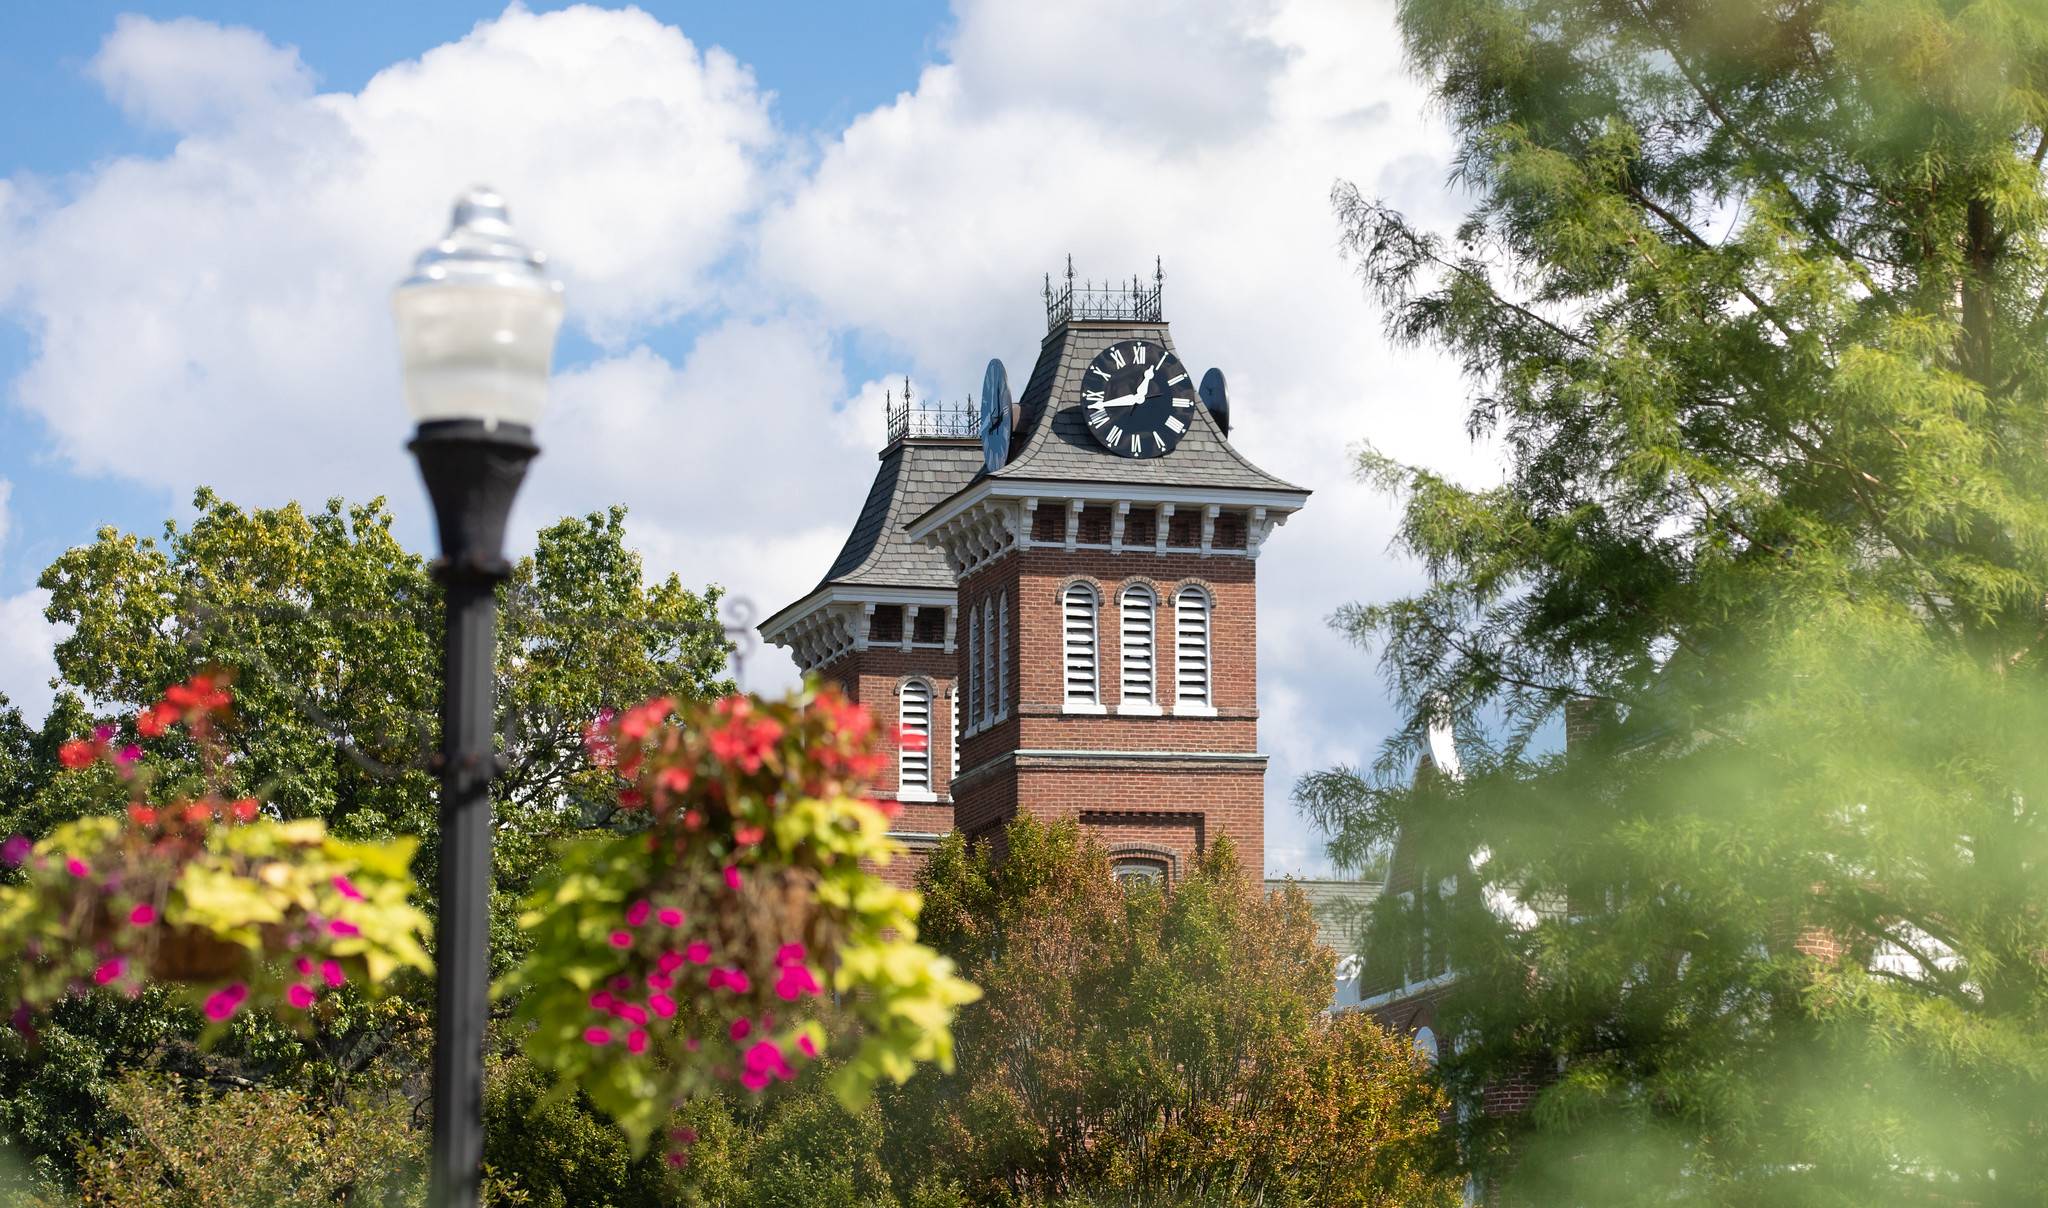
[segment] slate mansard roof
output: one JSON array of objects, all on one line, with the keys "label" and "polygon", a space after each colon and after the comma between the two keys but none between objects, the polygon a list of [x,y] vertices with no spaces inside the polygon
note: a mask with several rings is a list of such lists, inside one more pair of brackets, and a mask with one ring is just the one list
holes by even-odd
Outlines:
[{"label": "slate mansard roof", "polygon": [[886,451],[867,498],[844,546],[817,586],[861,584],[896,587],[923,587],[951,590],[956,584],[942,551],[926,543],[909,541],[906,524],[966,484],[982,466],[983,456],[979,442],[906,440],[899,441]]},{"label": "slate mansard roof", "polygon": [[[992,473],[980,470],[947,496],[905,518],[912,523],[948,501],[986,483],[1104,484],[1144,487],[1265,492],[1305,498],[1309,491],[1259,469],[1233,447],[1203,403],[1194,406],[1189,429],[1171,453],[1151,459],[1126,459],[1106,451],[1089,431],[1080,397],[1082,376],[1104,347],[1127,338],[1155,341],[1175,351],[1165,322],[1068,321],[1050,331],[1018,402],[1020,415],[1005,465]],[[1190,375],[1199,377],[1203,369],[1182,360]]]},{"label": "slate mansard roof", "polygon": [[886,589],[952,593],[956,584],[941,549],[907,539],[907,522],[964,486],[984,464],[979,441],[911,437],[893,441],[882,453],[876,476],[844,545],[815,588],[767,619],[759,629],[773,642],[782,629],[838,590],[851,589],[855,595],[867,590]]}]

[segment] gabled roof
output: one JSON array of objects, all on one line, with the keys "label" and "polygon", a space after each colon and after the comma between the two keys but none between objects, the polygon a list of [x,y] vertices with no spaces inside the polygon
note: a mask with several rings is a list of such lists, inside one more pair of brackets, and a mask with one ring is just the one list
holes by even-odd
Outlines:
[{"label": "gabled roof", "polygon": [[1303,893],[1316,920],[1319,940],[1334,950],[1340,961],[1363,951],[1365,931],[1371,905],[1381,895],[1383,884],[1375,881],[1278,878],[1267,878],[1265,884],[1269,891],[1292,885]]}]

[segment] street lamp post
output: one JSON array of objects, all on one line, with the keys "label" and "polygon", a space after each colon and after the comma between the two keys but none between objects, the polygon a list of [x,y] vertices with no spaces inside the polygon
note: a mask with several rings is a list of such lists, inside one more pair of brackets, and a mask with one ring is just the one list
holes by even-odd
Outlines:
[{"label": "street lamp post", "polygon": [[495,772],[494,709],[495,587],[509,575],[503,542],[508,514],[529,462],[538,452],[531,429],[545,402],[551,354],[563,310],[560,284],[547,275],[543,257],[516,240],[502,198],[480,187],[458,199],[446,238],[419,254],[412,273],[393,294],[408,405],[418,424],[411,444],[435,511],[442,555],[433,568],[445,591],[438,908],[436,930],[437,989],[433,1073],[432,1205],[436,1208],[471,1208],[478,1200],[482,1152],[483,1045],[488,1006],[488,901],[491,878],[491,780]]}]

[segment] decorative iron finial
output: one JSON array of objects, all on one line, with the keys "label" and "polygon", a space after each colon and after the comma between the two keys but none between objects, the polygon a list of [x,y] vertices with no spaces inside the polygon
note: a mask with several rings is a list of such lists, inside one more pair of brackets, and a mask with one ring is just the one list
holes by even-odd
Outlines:
[{"label": "decorative iron finial", "polygon": [[906,374],[904,378],[905,398],[905,406],[908,407],[912,399],[912,394],[910,380]]},{"label": "decorative iron finial", "polygon": [[1155,258],[1155,290],[1163,286],[1163,259],[1156,255]]},{"label": "decorative iron finial", "polygon": [[1073,284],[1074,278],[1074,271],[1071,253],[1068,253],[1066,259],[1066,282],[1070,290]]},{"label": "decorative iron finial", "polygon": [[1050,275],[1048,271],[1044,276],[1044,281],[1043,294],[1045,301],[1049,304],[1051,299],[1050,280]]}]

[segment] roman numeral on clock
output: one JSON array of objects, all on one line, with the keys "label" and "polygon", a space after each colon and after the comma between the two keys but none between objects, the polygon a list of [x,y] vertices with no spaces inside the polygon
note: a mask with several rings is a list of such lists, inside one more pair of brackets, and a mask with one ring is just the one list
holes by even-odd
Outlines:
[{"label": "roman numeral on clock", "polygon": [[1133,360],[1135,364],[1143,364],[1147,363],[1147,345],[1142,342],[1136,342],[1134,346]]},{"label": "roman numeral on clock", "polygon": [[1166,443],[1163,438],[1158,432],[1155,431],[1150,434],[1155,446],[1155,451],[1162,453],[1166,450]]},{"label": "roman numeral on clock", "polygon": [[1186,381],[1188,376],[1185,371],[1168,380],[1168,385],[1178,385]]},{"label": "roman numeral on clock", "polygon": [[1088,421],[1091,427],[1098,430],[1109,421],[1109,417],[1106,410],[1091,410],[1088,416]]},{"label": "roman numeral on clock", "polygon": [[1118,426],[1111,426],[1107,434],[1108,442],[1113,446],[1120,442],[1122,435],[1122,429]]},{"label": "roman numeral on clock", "polygon": [[[1140,435],[1135,433],[1130,436],[1129,443],[1129,447],[1131,454],[1135,455],[1141,452],[1142,444],[1142,439]],[[1155,439],[1158,439],[1154,433]]]},{"label": "roman numeral on clock", "polygon": [[1169,415],[1165,421],[1165,426],[1178,434],[1186,433],[1187,424],[1177,416]]},{"label": "roman numeral on clock", "polygon": [[1120,369],[1126,366],[1127,362],[1120,349],[1113,347],[1109,351],[1109,355],[1116,367]]},{"label": "roman numeral on clock", "polygon": [[1100,405],[1106,401],[1106,392],[1101,390],[1084,390],[1082,396],[1085,402]]},{"label": "roman numeral on clock", "polygon": [[1192,406],[1193,400],[1177,397],[1172,400],[1173,409],[1186,409]]},{"label": "roman numeral on clock", "polygon": [[1099,367],[1091,367],[1090,371],[1106,381],[1110,380],[1111,376],[1108,372]]}]

